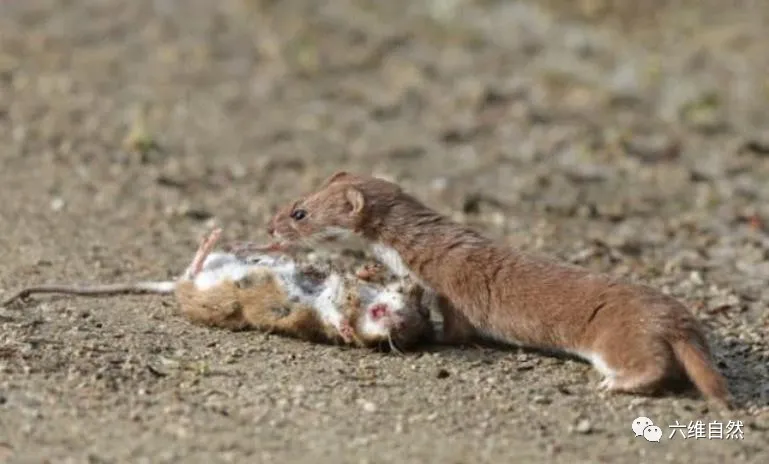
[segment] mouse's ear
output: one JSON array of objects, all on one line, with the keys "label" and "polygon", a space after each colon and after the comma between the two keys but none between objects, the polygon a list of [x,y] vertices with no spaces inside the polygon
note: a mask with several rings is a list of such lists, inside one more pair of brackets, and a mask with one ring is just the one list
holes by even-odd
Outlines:
[{"label": "mouse's ear", "polygon": [[346,177],[350,176],[349,172],[345,171],[337,171],[328,178],[326,180],[322,185],[324,187],[328,186],[333,183]]},{"label": "mouse's ear", "polygon": [[345,190],[345,198],[350,208],[350,212],[352,215],[356,215],[360,213],[363,209],[365,204],[365,199],[363,193],[355,187],[350,187]]}]

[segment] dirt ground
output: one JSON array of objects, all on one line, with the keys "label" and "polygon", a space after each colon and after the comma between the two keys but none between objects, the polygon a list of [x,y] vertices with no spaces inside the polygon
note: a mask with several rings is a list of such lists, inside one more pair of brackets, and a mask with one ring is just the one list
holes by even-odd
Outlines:
[{"label": "dirt ground", "polygon": [[[711,412],[699,398],[603,396],[596,392],[597,373],[584,364],[528,353],[484,347],[429,348],[401,356],[312,344],[259,333],[232,333],[192,326],[176,314],[173,299],[150,296],[97,299],[39,296],[16,308],[0,309],[0,462],[184,462],[441,463],[500,462],[769,462],[769,53],[769,7],[753,1],[632,2],[628,0],[530,1],[196,0],[0,1],[0,297],[27,284],[43,282],[102,282],[170,278],[186,267],[200,235],[215,223],[224,227],[227,240],[263,239],[265,222],[272,209],[340,168],[389,176],[436,208],[516,246],[658,286],[686,302],[706,324],[719,361],[741,406],[731,413]],[[669,437],[671,423],[742,421],[743,440]],[[633,435],[630,423],[640,414],[651,418],[665,433],[658,444]]]}]

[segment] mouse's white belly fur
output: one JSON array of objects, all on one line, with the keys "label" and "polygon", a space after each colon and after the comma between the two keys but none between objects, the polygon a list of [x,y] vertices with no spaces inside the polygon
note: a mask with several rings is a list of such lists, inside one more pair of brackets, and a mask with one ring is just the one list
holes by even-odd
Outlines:
[{"label": "mouse's white belly fur", "polygon": [[323,321],[337,328],[341,327],[343,316],[341,308],[344,296],[344,282],[339,274],[332,273],[319,288],[320,292],[309,292],[302,288],[298,283],[299,278],[296,265],[293,261],[265,255],[256,255],[242,260],[232,254],[224,253],[211,253],[204,261],[201,272],[192,280],[197,289],[206,290],[221,284],[226,281],[239,282],[257,269],[268,269],[279,281],[280,286],[285,290],[289,298],[298,302],[313,307]]},{"label": "mouse's white belly fur", "polygon": [[230,262],[221,266],[210,269],[205,269],[196,276],[193,281],[196,287],[200,290],[207,290],[220,284],[225,281],[229,280],[235,282],[242,280],[255,266],[237,262]]},{"label": "mouse's white belly fur", "polygon": [[343,315],[340,309],[344,295],[344,282],[340,274],[330,274],[325,283],[324,289],[313,299],[313,307],[317,310],[319,315],[326,323],[330,324],[338,329],[342,327]]},{"label": "mouse's white belly fur", "polygon": [[[291,299],[299,303],[312,307],[323,322],[340,330],[344,322],[344,308],[346,296],[346,280],[338,273],[331,273],[324,282],[312,291],[299,285],[300,278],[296,263],[292,260],[268,255],[254,255],[242,260],[231,253],[215,252],[205,258],[201,272],[192,279],[195,286],[200,290],[207,290],[226,281],[239,282],[257,269],[268,269],[278,280],[280,285]],[[389,311],[396,312],[405,310],[407,306],[402,289],[395,283],[382,289],[369,285],[363,285],[358,288],[361,304],[365,311],[363,317],[358,319],[358,330],[368,335],[386,337],[390,329],[384,320],[373,320],[367,309],[377,304],[385,304]],[[387,264],[393,266],[403,276],[408,275],[408,269],[394,250],[382,248],[377,256],[389,258]]]}]

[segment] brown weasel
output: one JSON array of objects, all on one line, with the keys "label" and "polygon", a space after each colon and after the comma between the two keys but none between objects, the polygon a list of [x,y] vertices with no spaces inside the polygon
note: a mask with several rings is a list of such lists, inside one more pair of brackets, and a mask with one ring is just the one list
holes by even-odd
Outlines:
[{"label": "brown weasel", "polygon": [[305,195],[278,211],[271,220],[268,231],[279,246],[298,244],[317,246],[338,242],[367,243],[371,252],[396,275],[412,277],[447,300],[442,306],[449,339],[461,340],[472,334],[528,347],[567,352],[588,361],[605,376],[599,385],[602,390],[619,393],[657,394],[669,381],[689,379],[705,397],[724,407],[730,407],[731,400],[726,381],[714,366],[709,346],[697,320],[682,303],[648,286],[629,283],[579,267],[560,263],[548,258],[518,251],[484,236],[472,228],[460,224],[433,210],[395,184],[378,178],[338,171],[313,192]]},{"label": "brown weasel", "polygon": [[398,282],[387,285],[373,285],[308,265],[300,266],[294,260],[262,254],[254,254],[240,257],[232,253],[212,252],[221,232],[218,228],[202,240],[192,262],[178,280],[98,285],[75,285],[55,284],[32,286],[21,290],[3,302],[4,306],[35,293],[57,293],[93,296],[124,294],[174,294],[181,314],[193,323],[232,330],[254,329],[321,343],[345,344],[362,347],[388,347],[395,350],[409,348],[431,335],[432,326],[429,315],[421,305],[421,291],[419,285]]}]

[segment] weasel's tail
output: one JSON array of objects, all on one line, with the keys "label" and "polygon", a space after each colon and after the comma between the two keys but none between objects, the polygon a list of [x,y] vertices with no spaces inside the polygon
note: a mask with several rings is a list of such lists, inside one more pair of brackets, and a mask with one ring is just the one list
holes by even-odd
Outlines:
[{"label": "weasel's tail", "polygon": [[84,296],[102,296],[124,294],[170,294],[174,292],[176,284],[174,281],[148,281],[123,284],[87,285],[80,286],[76,285],[58,284],[46,284],[24,288],[3,301],[0,306],[7,306],[15,300],[25,298],[32,294],[39,293],[56,293],[77,295]]},{"label": "weasel's tail", "polygon": [[693,339],[679,338],[671,343],[674,353],[690,379],[705,398],[718,404],[727,409],[731,409],[731,399],[726,380],[715,368],[706,350]]}]

